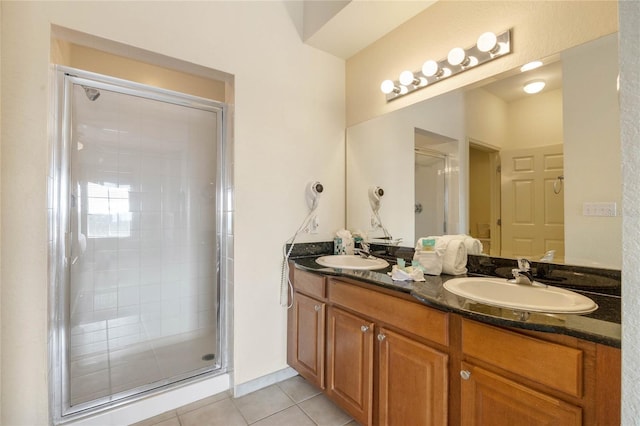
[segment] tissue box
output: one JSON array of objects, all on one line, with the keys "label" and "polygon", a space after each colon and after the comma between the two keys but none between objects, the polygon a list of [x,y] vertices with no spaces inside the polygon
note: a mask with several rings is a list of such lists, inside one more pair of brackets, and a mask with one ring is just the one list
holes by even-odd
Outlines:
[{"label": "tissue box", "polygon": [[345,238],[335,237],[334,240],[334,254],[339,255],[354,255],[354,238]]}]

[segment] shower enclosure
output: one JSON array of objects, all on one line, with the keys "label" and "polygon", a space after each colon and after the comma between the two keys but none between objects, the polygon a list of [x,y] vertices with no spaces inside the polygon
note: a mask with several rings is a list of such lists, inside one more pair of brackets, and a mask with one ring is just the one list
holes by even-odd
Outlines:
[{"label": "shower enclosure", "polygon": [[438,152],[421,148],[415,150],[415,226],[416,240],[421,237],[435,235],[442,235],[447,233],[448,201],[448,180],[447,171],[449,167],[449,155]]},{"label": "shower enclosure", "polygon": [[135,398],[161,387],[168,387],[195,377],[226,372],[227,360],[225,338],[225,284],[220,261],[225,249],[226,228],[222,226],[225,200],[225,105],[213,101],[58,66],[57,71],[57,145],[53,148],[50,187],[51,227],[51,353],[53,401],[60,417]]}]

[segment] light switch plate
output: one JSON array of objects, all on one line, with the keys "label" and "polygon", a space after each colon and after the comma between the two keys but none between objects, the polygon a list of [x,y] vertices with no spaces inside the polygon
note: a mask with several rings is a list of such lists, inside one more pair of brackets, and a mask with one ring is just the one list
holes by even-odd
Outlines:
[{"label": "light switch plate", "polygon": [[597,216],[610,217],[617,216],[617,202],[583,202],[583,216]]}]

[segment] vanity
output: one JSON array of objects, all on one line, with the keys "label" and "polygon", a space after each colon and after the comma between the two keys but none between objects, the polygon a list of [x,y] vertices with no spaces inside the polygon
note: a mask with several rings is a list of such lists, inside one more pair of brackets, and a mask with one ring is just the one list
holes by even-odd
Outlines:
[{"label": "vanity", "polygon": [[508,310],[472,302],[443,290],[443,284],[450,276],[425,276],[426,282],[392,281],[385,271],[357,271],[323,268],[311,257],[296,258],[290,271],[294,292],[292,307],[288,310],[288,364],[321,390],[362,425],[541,425],[611,425],[620,423],[620,332],[619,305],[607,305],[608,294],[594,300],[602,307],[589,315],[552,315],[532,313],[525,319]]}]

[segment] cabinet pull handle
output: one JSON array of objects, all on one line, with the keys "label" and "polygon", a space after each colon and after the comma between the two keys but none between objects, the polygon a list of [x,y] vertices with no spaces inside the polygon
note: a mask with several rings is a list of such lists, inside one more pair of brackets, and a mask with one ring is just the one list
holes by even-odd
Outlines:
[{"label": "cabinet pull handle", "polygon": [[469,380],[471,376],[471,372],[467,370],[461,370],[460,373],[461,378],[464,380]]},{"label": "cabinet pull handle", "polygon": [[369,326],[365,325],[363,325],[361,326],[361,330],[364,334],[365,333],[369,330]]},{"label": "cabinet pull handle", "polygon": [[379,333],[377,337],[377,339],[381,342],[385,340],[386,339],[386,335],[382,333]]},{"label": "cabinet pull handle", "polygon": [[321,310],[321,305],[316,304],[314,307],[314,308],[316,312]]}]

